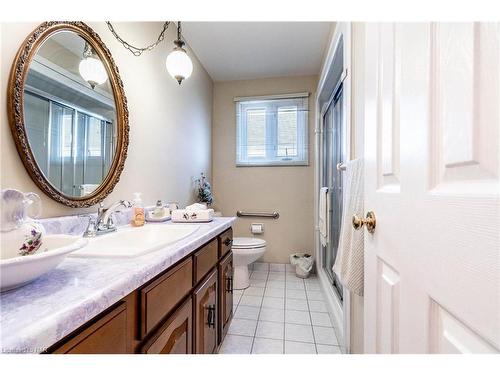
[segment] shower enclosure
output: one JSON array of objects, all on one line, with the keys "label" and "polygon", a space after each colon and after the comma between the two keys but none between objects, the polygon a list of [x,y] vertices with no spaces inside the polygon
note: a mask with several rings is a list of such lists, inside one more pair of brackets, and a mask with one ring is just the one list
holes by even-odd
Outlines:
[{"label": "shower enclosure", "polygon": [[326,246],[322,246],[323,267],[339,297],[342,301],[343,294],[342,287],[336,275],[332,270],[338,251],[339,242],[343,200],[342,182],[342,172],[336,167],[345,160],[345,154],[343,122],[343,88],[341,82],[333,91],[331,97],[322,114],[323,119],[322,140],[323,148],[322,152],[323,156],[322,165],[322,185],[329,188],[328,193],[329,204],[328,221],[329,240]]}]

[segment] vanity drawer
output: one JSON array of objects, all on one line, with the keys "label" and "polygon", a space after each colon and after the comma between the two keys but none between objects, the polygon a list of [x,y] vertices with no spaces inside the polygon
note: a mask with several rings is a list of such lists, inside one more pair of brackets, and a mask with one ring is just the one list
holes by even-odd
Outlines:
[{"label": "vanity drawer", "polygon": [[195,284],[202,280],[207,273],[215,266],[218,260],[218,242],[216,238],[204,246],[194,254],[194,261],[195,279],[194,277]]},{"label": "vanity drawer", "polygon": [[143,337],[169,313],[190,291],[192,287],[193,274],[193,263],[190,257],[146,286],[140,289],[140,296],[141,316],[140,329],[141,337]]},{"label": "vanity drawer", "polygon": [[219,257],[220,259],[224,257],[231,249],[232,247],[233,233],[232,228],[229,228],[229,229],[222,233],[219,237]]},{"label": "vanity drawer", "polygon": [[108,312],[105,312],[102,316],[98,316],[94,322],[75,336],[67,341],[53,352],[57,354],[122,354],[127,353],[127,324],[126,303],[122,301]]}]

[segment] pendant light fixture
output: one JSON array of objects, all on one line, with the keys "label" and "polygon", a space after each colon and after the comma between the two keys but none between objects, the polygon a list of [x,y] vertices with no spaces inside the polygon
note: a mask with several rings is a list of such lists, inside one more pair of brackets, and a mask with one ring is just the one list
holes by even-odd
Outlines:
[{"label": "pendant light fixture", "polygon": [[98,85],[102,84],[107,81],[108,76],[105,68],[101,61],[94,53],[91,46],[85,41],[85,45],[83,54],[83,58],[79,65],[79,70],[80,74],[84,80],[88,82],[93,89]]},{"label": "pendant light fixture", "polygon": [[182,22],[178,21],[177,26],[177,39],[174,43],[176,47],[174,49],[168,56],[166,60],[166,66],[167,70],[172,77],[177,80],[178,83],[181,84],[183,80],[189,78],[192,73],[193,69],[193,65],[191,60],[186,51],[183,47],[186,43],[181,40],[181,23]]}]

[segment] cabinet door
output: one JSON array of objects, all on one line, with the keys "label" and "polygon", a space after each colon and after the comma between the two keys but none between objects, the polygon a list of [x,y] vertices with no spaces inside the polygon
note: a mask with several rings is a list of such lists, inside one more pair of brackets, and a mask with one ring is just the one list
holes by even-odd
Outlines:
[{"label": "cabinet door", "polygon": [[217,271],[215,268],[194,292],[195,331],[195,353],[200,354],[211,354],[216,350],[217,342],[217,325],[218,327],[217,316],[218,311],[217,302]]},{"label": "cabinet door", "polygon": [[190,297],[178,308],[177,308],[164,325],[160,327],[150,340],[149,339],[143,347],[142,353],[153,354],[192,354],[192,298]]},{"label": "cabinet door", "polygon": [[219,344],[221,343],[229,327],[233,312],[233,256],[231,251],[221,262],[219,265]]},{"label": "cabinet door", "polygon": [[126,312],[127,306],[125,302],[121,301],[120,303],[100,315],[92,324],[54,350],[50,349],[47,351],[59,354],[65,353],[70,354],[122,354],[127,353],[127,331]]}]

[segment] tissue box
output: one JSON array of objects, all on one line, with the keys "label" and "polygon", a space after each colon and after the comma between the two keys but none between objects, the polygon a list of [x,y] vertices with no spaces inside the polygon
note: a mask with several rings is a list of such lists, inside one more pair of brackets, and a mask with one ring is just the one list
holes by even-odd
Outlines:
[{"label": "tissue box", "polygon": [[195,211],[193,210],[180,209],[172,211],[171,216],[171,222],[209,222],[213,220],[214,213],[214,209],[198,210]]}]

